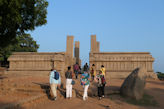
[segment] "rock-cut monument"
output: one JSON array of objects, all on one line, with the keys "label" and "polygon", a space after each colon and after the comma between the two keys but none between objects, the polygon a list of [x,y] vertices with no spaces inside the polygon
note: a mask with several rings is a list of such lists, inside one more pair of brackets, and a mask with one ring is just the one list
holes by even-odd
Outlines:
[{"label": "rock-cut monument", "polygon": [[147,76],[154,78],[156,78],[153,68],[154,57],[153,59],[152,55],[148,52],[100,52],[100,44],[96,39],[96,35],[91,35],[91,50],[89,56],[90,54],[90,60],[89,58],[90,66],[95,63],[96,70],[99,71],[101,67],[101,65],[104,65],[106,69],[107,73],[107,76],[110,76],[110,78],[124,78],[128,76],[132,71],[138,67],[145,67],[147,72]]},{"label": "rock-cut monument", "polygon": [[[67,36],[66,47],[66,51],[64,52],[16,52],[11,55],[8,59],[9,63],[9,73],[19,73],[25,74],[23,73],[30,74],[48,74],[49,71],[53,68],[54,68],[63,74],[64,77],[64,72],[66,71],[68,66],[72,66],[76,63],[77,63],[81,64],[80,55],[80,43],[79,41],[75,41],[75,48],[74,45],[74,36]],[[107,72],[107,76],[111,78],[124,78],[128,76],[132,71],[138,67],[145,67],[147,72],[148,76],[153,77],[154,75],[153,65],[154,59],[150,53],[148,52],[101,52],[100,49],[100,42],[97,42],[96,37],[96,35],[91,35],[91,47],[89,57],[90,66],[95,63],[96,70],[99,71],[102,64],[103,65],[105,66]]]},{"label": "rock-cut monument", "polygon": [[[74,62],[81,62],[80,58],[79,57],[79,45],[80,45],[79,41],[75,41],[75,49],[74,46],[74,36],[67,36],[67,41],[66,51],[64,52],[15,52],[8,58],[9,64],[9,73],[29,74],[48,74],[52,68],[56,68],[55,69],[63,74],[62,76],[64,76],[64,72],[66,71],[68,66],[72,66],[76,63]],[[75,55],[74,52],[74,48],[75,50]]]}]

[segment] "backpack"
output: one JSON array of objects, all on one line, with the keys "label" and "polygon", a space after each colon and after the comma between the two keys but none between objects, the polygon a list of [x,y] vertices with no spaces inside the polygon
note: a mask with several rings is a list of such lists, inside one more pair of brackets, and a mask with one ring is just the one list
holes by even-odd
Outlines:
[{"label": "backpack", "polygon": [[102,79],[102,84],[106,84],[106,81],[104,76],[102,76],[101,81]]},{"label": "backpack", "polygon": [[54,72],[54,79],[57,80],[59,79],[59,73],[55,71]]}]

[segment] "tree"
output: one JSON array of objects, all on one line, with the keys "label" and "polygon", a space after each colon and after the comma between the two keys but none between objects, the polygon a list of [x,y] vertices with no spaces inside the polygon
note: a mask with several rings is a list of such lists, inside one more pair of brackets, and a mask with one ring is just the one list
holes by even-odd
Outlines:
[{"label": "tree", "polygon": [[35,42],[37,41],[34,41],[30,34],[24,34],[22,35],[17,37],[17,42],[19,42],[12,47],[12,52],[37,52],[37,50],[39,47],[39,45]]},{"label": "tree", "polygon": [[32,30],[36,29],[35,28],[35,27],[43,25],[47,23],[46,17],[47,13],[47,9],[48,3],[46,0],[0,0],[0,48],[3,49],[9,45],[12,44],[16,43],[17,40],[16,37],[25,33],[25,31]]},{"label": "tree", "polygon": [[12,53],[13,52],[37,52],[37,51],[39,47],[39,45],[35,42],[37,41],[34,41],[30,34],[24,34],[16,37],[16,41],[17,43],[13,45],[11,45],[11,44],[6,47],[2,49],[1,47],[0,50],[0,60],[3,64],[4,65],[8,64],[7,60],[8,58]]},{"label": "tree", "polygon": [[164,80],[164,73],[160,72],[156,72],[159,80]]}]

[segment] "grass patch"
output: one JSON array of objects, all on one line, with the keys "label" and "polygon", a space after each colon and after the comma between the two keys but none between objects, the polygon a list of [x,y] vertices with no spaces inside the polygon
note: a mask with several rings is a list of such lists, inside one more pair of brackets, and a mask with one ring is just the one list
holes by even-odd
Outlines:
[{"label": "grass patch", "polygon": [[128,98],[125,98],[125,101],[130,104],[138,105],[143,106],[149,106],[158,107],[159,105],[157,101],[155,100],[153,96],[146,94],[144,94],[143,98],[141,100],[137,100]]}]

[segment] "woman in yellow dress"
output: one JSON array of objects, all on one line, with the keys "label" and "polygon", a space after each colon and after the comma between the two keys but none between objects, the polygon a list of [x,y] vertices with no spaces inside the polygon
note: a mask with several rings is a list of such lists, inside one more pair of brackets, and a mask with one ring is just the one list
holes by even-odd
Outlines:
[{"label": "woman in yellow dress", "polygon": [[91,69],[90,73],[92,81],[93,81],[96,75],[96,69],[94,64],[93,63]]},{"label": "woman in yellow dress", "polygon": [[106,74],[106,70],[104,66],[104,65],[101,65],[101,69],[100,70],[104,76],[104,78]]}]

